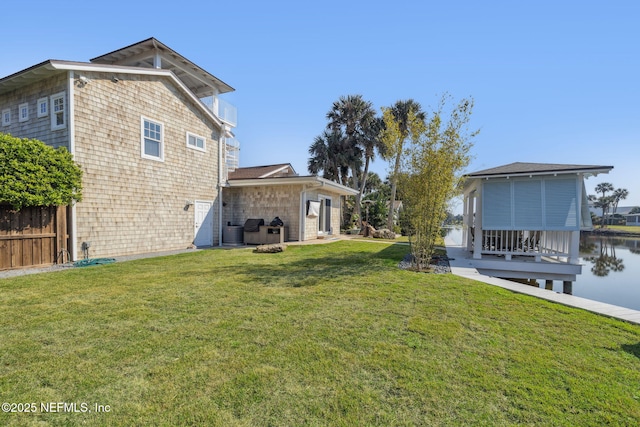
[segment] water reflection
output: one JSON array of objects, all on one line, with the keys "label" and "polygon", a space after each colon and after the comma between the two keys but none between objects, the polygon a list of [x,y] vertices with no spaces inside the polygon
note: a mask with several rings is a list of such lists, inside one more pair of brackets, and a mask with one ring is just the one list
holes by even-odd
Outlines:
[{"label": "water reflection", "polygon": [[[568,293],[573,295],[637,310],[640,310],[640,238],[615,238],[603,236],[590,235],[585,233],[581,238],[580,247],[580,263],[583,264],[582,274],[577,275],[575,282],[564,283],[560,281],[542,280],[532,281],[528,284],[561,293]],[[460,246],[462,240],[462,232],[458,229],[452,229],[447,237]]]},{"label": "water reflection", "polygon": [[581,243],[580,252],[591,254],[583,257],[583,260],[591,263],[591,273],[596,276],[601,277],[605,277],[611,272],[622,272],[625,268],[624,261],[616,256],[616,247],[624,244],[623,239],[615,239],[599,236],[582,236]]},{"label": "water reflection", "polygon": [[640,238],[619,238],[584,234],[581,239],[581,262],[583,266],[582,274],[578,275],[573,287],[573,294],[579,296],[624,307],[640,310],[640,261]]}]

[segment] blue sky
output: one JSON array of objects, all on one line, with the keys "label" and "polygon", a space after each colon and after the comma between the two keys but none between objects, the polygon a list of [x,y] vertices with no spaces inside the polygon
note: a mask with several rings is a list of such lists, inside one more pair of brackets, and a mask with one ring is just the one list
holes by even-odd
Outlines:
[{"label": "blue sky", "polygon": [[[84,61],[153,36],[237,89],[224,97],[239,109],[236,134],[241,143],[240,166],[290,162],[300,174],[307,174],[308,147],[326,126],[326,114],[333,102],[343,95],[360,94],[377,109],[411,97],[429,110],[446,91],[456,99],[472,96],[476,102],[471,126],[482,130],[474,143],[470,172],[514,162],[534,162],[613,165],[613,172],[587,180],[589,194],[598,182],[608,181],[631,192],[622,205],[640,205],[640,154],[640,2],[634,1],[437,1],[335,1],[311,2],[291,1],[184,1],[171,3],[140,1],[37,1],[7,2],[2,9],[0,78],[49,59]],[[389,168],[381,158],[376,160],[372,170],[385,177]]]}]

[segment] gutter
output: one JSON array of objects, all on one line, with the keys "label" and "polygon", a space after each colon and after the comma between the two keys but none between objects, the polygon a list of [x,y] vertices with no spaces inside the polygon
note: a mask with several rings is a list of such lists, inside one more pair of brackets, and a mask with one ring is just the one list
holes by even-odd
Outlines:
[{"label": "gutter", "polygon": [[475,175],[465,175],[465,179],[481,179],[486,180],[496,178],[524,178],[536,176],[551,176],[584,174],[582,175],[596,176],[601,173],[609,173],[613,167],[606,167],[608,168],[588,169],[562,170],[554,171],[528,172],[505,173],[497,174]]},{"label": "gutter", "polygon": [[244,187],[261,186],[284,185],[298,184],[307,185],[307,188],[319,188],[323,187],[328,188],[341,195],[356,195],[360,193],[358,191],[326,179],[315,176],[297,176],[293,177],[265,178],[232,179],[228,181],[228,187]]}]

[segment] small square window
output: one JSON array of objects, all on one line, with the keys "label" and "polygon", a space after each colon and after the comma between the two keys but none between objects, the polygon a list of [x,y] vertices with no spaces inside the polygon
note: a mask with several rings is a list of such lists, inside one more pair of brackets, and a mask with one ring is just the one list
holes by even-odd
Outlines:
[{"label": "small square window", "polygon": [[3,126],[7,126],[11,124],[11,114],[10,109],[6,109],[2,110],[2,124]]},{"label": "small square window", "polygon": [[37,102],[37,116],[38,118],[45,117],[48,115],[48,99],[46,98],[39,98]]},{"label": "small square window", "polygon": [[142,129],[141,154],[143,158],[155,160],[164,161],[163,138],[163,124],[144,118],[142,118]]},{"label": "small square window", "polygon": [[20,122],[24,122],[28,120],[29,118],[28,103],[24,103],[19,105],[19,109],[18,110],[19,114],[19,118],[18,121]]},{"label": "small square window", "polygon": [[191,133],[187,132],[187,147],[203,151],[205,151],[206,144],[205,142],[205,138]]}]

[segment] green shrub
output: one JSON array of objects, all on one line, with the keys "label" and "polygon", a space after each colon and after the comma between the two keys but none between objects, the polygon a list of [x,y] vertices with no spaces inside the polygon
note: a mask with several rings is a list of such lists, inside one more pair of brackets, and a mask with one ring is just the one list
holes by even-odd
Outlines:
[{"label": "green shrub", "polygon": [[16,210],[31,206],[60,206],[69,205],[74,200],[81,200],[81,187],[82,171],[74,161],[71,154],[64,148],[54,149],[35,139],[20,139],[7,134],[0,133],[0,203],[10,205]]}]

